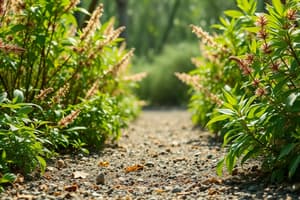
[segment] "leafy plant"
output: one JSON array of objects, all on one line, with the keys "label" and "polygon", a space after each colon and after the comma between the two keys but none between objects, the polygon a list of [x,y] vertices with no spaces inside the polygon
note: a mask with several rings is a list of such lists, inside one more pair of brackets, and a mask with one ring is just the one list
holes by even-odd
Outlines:
[{"label": "leafy plant", "polygon": [[[50,1],[38,0],[25,0],[23,1],[5,1],[1,4],[0,55],[0,89],[3,93],[0,97],[0,152],[2,156],[0,160],[0,173],[20,172],[26,174],[38,169],[43,172],[46,166],[45,160],[49,157],[61,152],[80,151],[87,153],[92,149],[99,147],[109,138],[117,139],[120,134],[121,128],[138,113],[137,99],[133,97],[132,88],[138,75],[129,75],[130,59],[133,55],[133,50],[127,50],[123,39],[118,37],[125,27],[115,29],[113,18],[105,23],[101,23],[99,19],[104,12],[102,3],[91,13],[75,6],[80,2],[76,0]],[[82,30],[78,28],[73,12],[80,12],[91,17]]]},{"label": "leafy plant", "polygon": [[[193,26],[193,30],[204,42],[204,52],[200,69],[195,70],[192,75],[187,75],[183,79],[197,89],[202,96],[196,96],[203,104],[191,103],[193,110],[208,111],[203,105],[210,105],[209,114],[204,117],[199,117],[202,124],[209,122],[205,125],[213,131],[219,131],[224,141],[224,146],[228,147],[228,154],[219,162],[218,169],[220,175],[224,164],[231,173],[238,160],[243,164],[253,158],[262,157],[262,166],[265,171],[271,172],[271,181],[281,181],[285,177],[291,179],[295,177],[300,164],[299,145],[299,89],[300,85],[299,78],[299,58],[300,48],[298,44],[299,38],[299,2],[295,0],[288,1],[284,4],[278,0],[273,0],[271,4],[266,5],[267,13],[256,13],[256,1],[252,0],[243,1],[237,0],[238,10],[224,11],[227,17],[221,18],[221,23],[213,26],[222,32],[213,38],[199,27]],[[209,76],[204,77],[204,69]],[[196,78],[201,79],[201,84],[197,82]],[[208,66],[207,70],[202,66]],[[208,102],[215,102],[213,105]]]},{"label": "leafy plant", "polygon": [[[1,172],[8,172],[12,170],[18,171],[22,173],[26,173],[30,172],[38,166],[42,172],[45,170],[46,164],[44,157],[46,157],[48,150],[42,147],[44,143],[49,142],[43,138],[39,137],[42,133],[37,129],[45,122],[41,122],[34,120],[30,119],[29,115],[35,108],[42,109],[34,104],[18,102],[20,97],[16,95],[12,103],[6,98],[7,94],[3,93],[0,97],[0,111],[1,109],[0,118],[0,153],[1,151],[0,168]],[[15,94],[22,95],[22,92],[15,92]]]}]

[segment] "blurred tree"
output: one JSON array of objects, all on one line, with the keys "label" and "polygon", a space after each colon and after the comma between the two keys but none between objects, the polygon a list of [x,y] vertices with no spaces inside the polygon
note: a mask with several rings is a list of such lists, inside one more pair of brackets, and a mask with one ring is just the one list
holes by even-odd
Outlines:
[{"label": "blurred tree", "polygon": [[162,35],[162,37],[161,41],[158,45],[157,50],[156,48],[156,53],[160,53],[161,52],[164,45],[167,41],[169,35],[174,24],[174,20],[176,15],[176,13],[180,5],[181,0],[176,0],[174,3],[174,4],[169,17],[168,20],[165,30]]},{"label": "blurred tree", "polygon": [[[144,55],[148,56],[161,51],[166,44],[172,44],[177,43],[180,41],[196,41],[196,39],[189,29],[189,24],[195,24],[200,25],[208,30],[208,28],[211,24],[216,23],[223,10],[233,8],[235,0],[229,0],[225,1],[221,0],[137,0],[88,0],[82,1],[81,0],[81,5],[87,9],[91,13],[99,3],[103,3],[105,7],[105,11],[102,20],[106,20],[113,16],[118,16],[118,25],[121,26],[126,25],[126,31],[121,35],[127,39],[128,46],[136,48],[135,54],[140,55]],[[79,22],[80,27],[84,26],[84,22],[89,19],[89,16],[84,16],[80,13]]]},{"label": "blurred tree", "polygon": [[[128,1],[126,0],[116,0],[117,7],[118,13],[119,24],[120,26],[124,26],[127,27],[128,25],[128,17],[127,13],[128,9]],[[124,38],[127,39],[127,30],[126,30],[120,35]]]}]

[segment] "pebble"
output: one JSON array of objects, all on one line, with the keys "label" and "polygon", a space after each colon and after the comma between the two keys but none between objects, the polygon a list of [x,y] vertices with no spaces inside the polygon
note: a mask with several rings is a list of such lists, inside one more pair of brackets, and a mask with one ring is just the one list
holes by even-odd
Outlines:
[{"label": "pebble", "polygon": [[97,175],[96,180],[96,184],[99,185],[99,184],[104,185],[105,183],[105,177],[104,173],[101,173]]},{"label": "pebble", "polygon": [[177,186],[176,188],[175,186],[174,190],[173,188],[171,192],[174,193],[180,193],[182,190],[182,188],[181,188]]},{"label": "pebble", "polygon": [[251,185],[248,187],[248,191],[255,191],[259,189],[259,186],[255,185]]},{"label": "pebble", "polygon": [[65,160],[60,159],[58,161],[57,159],[56,165],[58,169],[64,168],[66,165],[64,161]]},{"label": "pebble", "polygon": [[148,162],[144,164],[146,165],[144,166],[149,167],[154,167],[155,166],[153,162]]}]

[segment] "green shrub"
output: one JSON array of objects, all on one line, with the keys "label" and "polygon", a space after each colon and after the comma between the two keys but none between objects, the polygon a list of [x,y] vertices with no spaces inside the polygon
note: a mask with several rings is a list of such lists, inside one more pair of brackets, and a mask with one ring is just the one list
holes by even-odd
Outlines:
[{"label": "green shrub", "polygon": [[[203,40],[202,62],[198,69],[194,71],[192,75],[180,74],[180,78],[191,85],[197,91],[191,100],[191,107],[197,114],[203,111],[209,112],[204,116],[199,117],[199,121],[204,124],[213,131],[220,131],[224,141],[224,146],[228,146],[228,153],[219,163],[217,172],[221,175],[224,164],[231,173],[238,160],[243,164],[251,158],[262,157],[262,168],[267,172],[271,172],[271,181],[280,181],[287,177],[291,179],[295,177],[299,169],[300,157],[299,152],[300,144],[299,119],[300,103],[299,96],[300,83],[299,79],[300,69],[300,48],[299,43],[300,39],[299,28],[299,0],[289,0],[284,4],[279,0],[273,0],[271,5],[266,6],[267,13],[256,13],[256,0],[237,0],[237,4],[240,10],[231,10],[225,11],[226,17],[221,19],[221,23],[213,26],[222,32],[214,37],[209,35],[200,28],[193,25],[193,31]],[[197,101],[204,102],[197,105]]]},{"label": "green shrub", "polygon": [[174,72],[178,71],[182,72],[186,72],[194,68],[190,60],[190,57],[196,55],[197,51],[197,47],[189,43],[181,43],[179,44],[166,46],[163,52],[159,55],[155,56],[152,62],[144,62],[146,61],[136,63],[137,67],[141,66],[142,70],[148,72],[148,76],[141,82],[140,86],[137,91],[137,94],[143,99],[149,101],[150,105],[158,106],[165,105],[183,105],[188,101],[187,87],[184,85],[174,77]]},{"label": "green shrub", "polygon": [[15,172],[23,168],[23,173],[28,173],[38,168],[42,173],[45,166],[45,158],[58,152],[82,151],[88,153],[88,150],[100,147],[107,138],[117,139],[120,134],[121,128],[125,126],[127,121],[135,116],[139,110],[136,99],[131,90],[135,80],[129,75],[130,59],[133,54],[133,50],[127,51],[119,36],[125,27],[114,28],[114,19],[102,24],[99,20],[103,11],[103,4],[99,5],[90,18],[83,30],[79,30],[73,12],[89,13],[83,9],[75,6],[80,1],[72,0],[55,1],[33,0],[25,0],[23,1],[5,1],[1,4],[0,55],[0,90],[3,94],[0,103],[0,153],[2,157],[0,165],[0,178],[3,173]]},{"label": "green shrub", "polygon": [[[0,150],[1,154],[0,161],[0,172],[8,173],[12,170],[23,174],[33,171],[37,166],[43,172],[46,166],[45,158],[49,155],[49,151],[45,148],[43,148],[43,144],[48,142],[45,138],[41,137],[41,133],[37,128],[46,123],[44,122],[30,119],[29,114],[36,110],[41,112],[41,108],[34,104],[22,102],[20,96],[23,96],[22,92],[17,90],[13,93],[15,94],[13,101],[8,101],[6,92],[0,95]],[[6,175],[0,178],[0,184],[3,183],[9,182],[8,178],[2,178]]]}]

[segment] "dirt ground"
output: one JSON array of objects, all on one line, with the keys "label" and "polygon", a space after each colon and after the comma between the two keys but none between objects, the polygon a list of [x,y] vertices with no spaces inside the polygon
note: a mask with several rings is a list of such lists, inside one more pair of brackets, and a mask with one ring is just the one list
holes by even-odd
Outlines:
[{"label": "dirt ground", "polygon": [[33,199],[123,199],[148,199],[153,200],[164,199],[299,199],[300,183],[286,183],[275,185],[267,183],[259,174],[259,167],[256,162],[247,164],[243,167],[236,167],[232,176],[225,173],[222,177],[217,177],[215,168],[219,159],[225,154],[219,142],[216,142],[212,134],[193,127],[189,112],[178,109],[169,109],[167,110],[147,110],[123,132],[121,139],[115,144],[107,144],[102,151],[88,156],[80,154],[75,156],[65,155],[50,162],[45,173],[42,177],[27,177],[24,181],[21,176],[15,185],[8,187],[6,192],[1,194],[1,200],[20,199],[28,200]]}]

